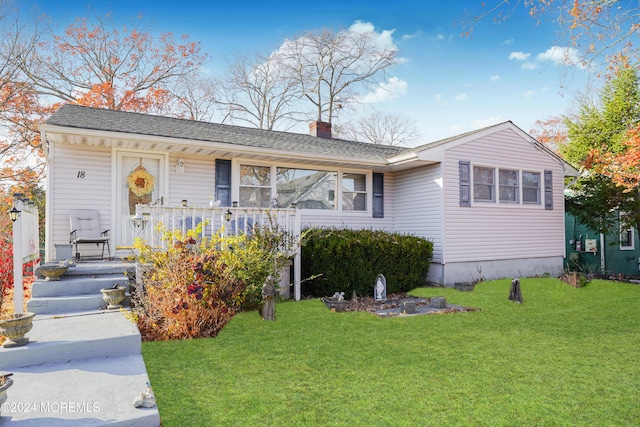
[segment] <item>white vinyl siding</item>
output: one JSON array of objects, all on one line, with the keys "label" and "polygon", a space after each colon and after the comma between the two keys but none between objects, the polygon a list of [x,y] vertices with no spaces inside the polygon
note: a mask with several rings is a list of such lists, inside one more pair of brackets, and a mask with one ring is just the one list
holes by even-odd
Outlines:
[{"label": "white vinyl siding", "polygon": [[[190,156],[184,155],[180,156],[172,154],[169,160],[169,188],[168,199],[165,203],[174,206],[180,204],[182,200],[187,200],[189,206],[208,206],[211,199],[215,194],[215,159],[211,157],[199,156]],[[176,169],[178,158],[184,159],[184,173],[178,173]]]},{"label": "white vinyl siding", "polygon": [[[490,135],[453,146],[445,152],[444,177],[444,233],[446,237],[446,250],[443,256],[445,262],[454,262],[564,256],[564,224],[562,168],[558,160],[537,148],[509,128]],[[540,206],[536,208],[523,204],[474,203],[472,207],[460,207],[459,194],[459,160],[470,161],[472,165],[508,165],[510,170],[533,171],[553,170],[553,203],[554,209],[546,210]]]},{"label": "white vinyl siding", "polygon": [[[396,202],[395,229],[398,233],[411,234],[426,238],[433,242],[433,262],[441,262],[443,249],[442,222],[442,202],[443,192],[441,174],[441,168],[439,164],[414,169],[405,172],[401,172],[396,175]],[[456,161],[455,168],[458,175],[458,165]],[[456,187],[456,194],[459,194]]]},{"label": "white vinyl siding", "polygon": [[[51,181],[50,186],[55,203],[52,207],[51,213],[52,217],[48,232],[53,234],[48,256],[54,257],[54,244],[69,244],[70,221],[69,212],[74,209],[97,209],[100,213],[101,229],[111,229],[112,225],[110,221],[112,197],[111,164],[111,149],[76,145],[55,144],[50,151],[55,160],[55,168],[50,168],[47,179]],[[83,256],[101,255],[101,250],[91,245],[83,245],[81,252]],[[112,245],[112,255],[115,247]]]}]

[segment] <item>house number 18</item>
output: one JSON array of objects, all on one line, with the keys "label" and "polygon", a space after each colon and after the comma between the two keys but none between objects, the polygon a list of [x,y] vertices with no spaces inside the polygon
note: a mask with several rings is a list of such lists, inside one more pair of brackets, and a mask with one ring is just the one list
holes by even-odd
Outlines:
[{"label": "house number 18", "polygon": [[77,178],[83,178],[81,179],[85,178],[85,171],[78,171],[77,176]]}]

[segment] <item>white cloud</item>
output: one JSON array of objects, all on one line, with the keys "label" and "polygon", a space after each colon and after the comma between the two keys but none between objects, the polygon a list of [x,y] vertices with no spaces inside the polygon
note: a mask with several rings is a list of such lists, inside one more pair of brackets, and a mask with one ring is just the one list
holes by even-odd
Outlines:
[{"label": "white cloud", "polygon": [[498,74],[490,76],[490,80],[493,82],[500,80],[501,78]]},{"label": "white cloud", "polygon": [[434,99],[438,101],[441,100],[443,97],[443,95],[439,93],[437,94],[436,94],[434,98],[436,98]]},{"label": "white cloud", "polygon": [[534,62],[526,62],[521,65],[521,69],[526,70],[532,70],[538,68],[538,64]]},{"label": "white cloud", "polygon": [[524,98],[530,98],[540,93],[542,93],[547,92],[549,88],[547,87],[542,87],[541,89],[537,90],[528,90],[524,92],[523,93]]},{"label": "white cloud", "polygon": [[452,133],[456,134],[461,132],[463,131],[463,127],[459,125],[456,124],[449,127],[449,129]]},{"label": "white cloud", "polygon": [[361,21],[356,21],[349,27],[349,31],[361,34],[370,33],[373,40],[374,40],[377,47],[382,49],[389,50],[397,50],[393,39],[393,35],[395,32],[395,30],[383,30],[379,32],[376,32],[375,27],[372,23]]},{"label": "white cloud", "polygon": [[569,47],[552,46],[544,52],[537,55],[536,60],[541,62],[548,61],[555,63],[556,65],[571,66],[577,66],[584,69],[584,66],[581,62],[578,51],[575,48]]},{"label": "white cloud", "polygon": [[367,104],[389,101],[398,97],[406,94],[408,85],[407,82],[396,77],[390,77],[386,83],[380,83],[375,91],[367,94],[359,98],[359,102]]},{"label": "white cloud", "polygon": [[418,30],[412,34],[406,34],[402,36],[402,40],[407,40],[412,39],[418,37],[422,35],[422,31]]},{"label": "white cloud", "polygon": [[462,101],[468,99],[468,95],[465,93],[459,93],[455,98],[456,101]]},{"label": "white cloud", "polygon": [[511,60],[522,61],[527,60],[530,56],[532,54],[519,51],[516,52],[511,52],[509,56],[510,61]]},{"label": "white cloud", "polygon": [[444,40],[445,38],[445,37],[442,33],[438,33],[436,36],[436,39],[440,40]]},{"label": "white cloud", "polygon": [[472,121],[471,124],[475,129],[482,128],[494,125],[505,121],[505,120],[502,115],[497,115],[499,116],[496,116],[484,119],[477,119]]},{"label": "white cloud", "polygon": [[511,45],[514,41],[514,40],[512,37],[511,39],[504,40],[504,41],[500,43],[503,45]]}]

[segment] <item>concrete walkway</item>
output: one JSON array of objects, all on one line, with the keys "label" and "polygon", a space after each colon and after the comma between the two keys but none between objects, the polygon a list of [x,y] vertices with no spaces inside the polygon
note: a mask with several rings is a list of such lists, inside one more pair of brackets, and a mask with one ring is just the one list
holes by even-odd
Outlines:
[{"label": "concrete walkway", "polygon": [[[144,392],[149,381],[141,353],[141,339],[136,325],[127,319],[124,312],[100,310],[101,298],[96,300],[97,307],[86,310],[86,299],[96,291],[90,286],[93,281],[103,286],[109,275],[115,281],[123,281],[122,268],[127,265],[116,266],[112,263],[81,264],[56,284],[38,279],[34,285],[35,295],[49,292],[57,295],[35,297],[34,310],[54,311],[50,307],[64,307],[64,313],[37,313],[33,323],[33,328],[27,335],[31,340],[26,346],[0,349],[0,372],[13,372],[14,385],[7,390],[8,399],[1,409],[0,426],[145,426],[156,427],[161,424],[157,408],[135,408],[132,402]],[[82,310],[73,310],[73,306],[63,299],[82,300]],[[69,282],[71,291],[65,291],[64,281]],[[77,285],[81,280],[86,280],[87,286]],[[42,304],[48,298],[56,303]],[[38,288],[50,286],[44,291]]]}]

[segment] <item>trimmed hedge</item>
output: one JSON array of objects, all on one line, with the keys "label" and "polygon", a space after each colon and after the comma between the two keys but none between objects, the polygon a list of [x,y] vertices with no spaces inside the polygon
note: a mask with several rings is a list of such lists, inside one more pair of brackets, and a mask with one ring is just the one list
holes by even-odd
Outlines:
[{"label": "trimmed hedge", "polygon": [[303,278],[312,278],[303,282],[302,291],[305,296],[331,296],[336,292],[344,292],[346,298],[350,298],[354,292],[360,296],[372,295],[377,275],[384,274],[387,284],[387,293],[406,292],[417,287],[424,286],[432,257],[433,243],[429,240],[414,236],[370,230],[358,230],[327,228],[309,230],[302,248],[302,270]]}]

